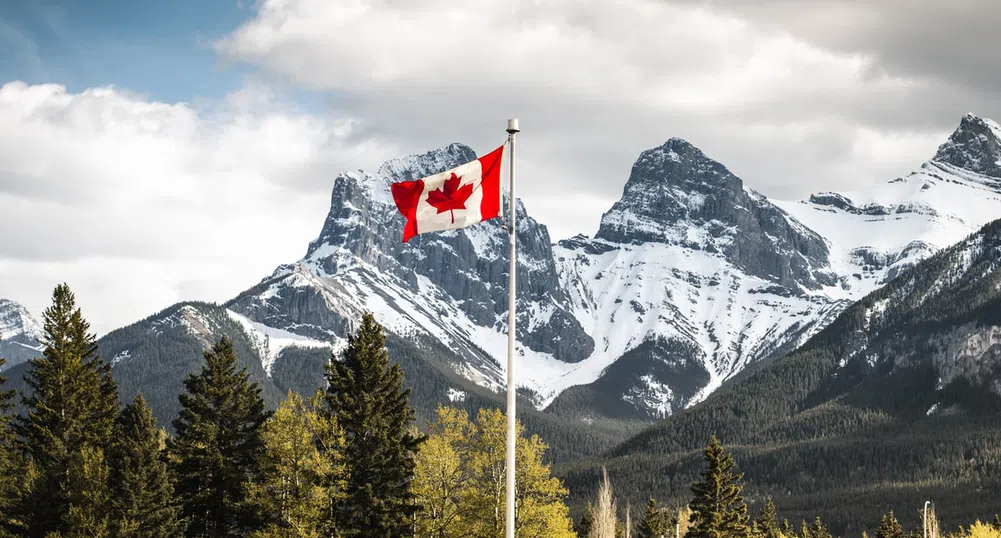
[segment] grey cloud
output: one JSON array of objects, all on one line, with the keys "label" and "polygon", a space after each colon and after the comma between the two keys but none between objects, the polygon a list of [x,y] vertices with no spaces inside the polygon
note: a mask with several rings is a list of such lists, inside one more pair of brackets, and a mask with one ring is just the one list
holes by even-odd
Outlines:
[{"label": "grey cloud", "polygon": [[873,54],[881,65],[894,74],[944,80],[959,87],[972,87],[998,96],[1001,85],[1001,39],[997,36],[1001,23],[1001,3],[991,0],[879,0],[871,1],[849,0],[763,0],[752,2],[740,0],[677,0],[672,3],[702,6],[732,13],[779,31],[784,31],[828,49],[840,52]]}]

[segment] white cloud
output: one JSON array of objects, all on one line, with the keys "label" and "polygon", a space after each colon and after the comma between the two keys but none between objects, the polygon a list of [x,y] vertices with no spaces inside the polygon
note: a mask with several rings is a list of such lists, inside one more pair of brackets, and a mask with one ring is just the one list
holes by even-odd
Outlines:
[{"label": "white cloud", "polygon": [[56,85],[29,86],[15,81],[0,88],[0,225],[0,296],[24,302],[37,315],[47,306],[52,288],[64,280],[75,290],[96,330],[103,332],[142,317],[182,299],[225,300],[270,274],[276,265],[299,258],[322,225],[334,176],[344,169],[375,165],[394,150],[370,142],[350,143],[351,123],[328,120],[280,105],[268,95],[249,88],[208,109],[197,110],[187,105],[153,102],[110,88],[95,88],[75,95]]},{"label": "white cloud", "polygon": [[[522,119],[523,197],[558,238],[595,229],[601,213],[617,198],[637,153],[675,136],[690,140],[764,193],[795,198],[818,189],[828,190],[891,179],[930,157],[943,139],[933,139],[955,126],[966,109],[958,104],[947,125],[926,125],[915,137],[907,129],[882,127],[883,115],[917,115],[927,101],[940,102],[940,88],[925,80],[888,75],[869,53],[834,53],[772,27],[702,7],[651,0],[608,2],[484,0],[459,4],[435,0],[262,0],[255,17],[214,44],[224,58],[247,62],[292,83],[337,93],[330,106],[357,116],[363,131],[414,153],[458,139],[479,148],[490,148],[501,139],[504,119],[517,115]],[[559,206],[569,190],[604,202],[568,210]]]}]

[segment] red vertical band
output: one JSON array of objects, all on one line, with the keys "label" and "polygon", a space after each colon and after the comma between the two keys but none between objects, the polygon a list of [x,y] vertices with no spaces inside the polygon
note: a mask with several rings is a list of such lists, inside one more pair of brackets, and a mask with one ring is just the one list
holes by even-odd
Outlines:
[{"label": "red vertical band", "polygon": [[505,146],[503,145],[490,153],[480,158],[482,174],[481,190],[483,194],[481,205],[482,221],[500,216],[501,198],[501,174],[502,162]]},{"label": "red vertical band", "polygon": [[406,219],[403,236],[403,242],[405,243],[412,237],[418,234],[416,213],[420,198],[424,190],[424,184],[423,180],[417,180],[397,183],[393,183],[391,187],[393,197],[397,207],[400,212]]}]

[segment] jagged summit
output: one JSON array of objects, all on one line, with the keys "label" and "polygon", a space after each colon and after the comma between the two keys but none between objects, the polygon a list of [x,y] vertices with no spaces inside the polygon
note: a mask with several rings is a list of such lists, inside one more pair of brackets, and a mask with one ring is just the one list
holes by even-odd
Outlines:
[{"label": "jagged summit", "polygon": [[40,325],[23,305],[14,301],[0,298],[0,340],[5,340],[22,335],[36,338],[41,336],[42,330]]},{"label": "jagged summit", "polygon": [[1001,178],[1001,128],[995,121],[968,113],[962,118],[959,126],[952,134],[947,141],[939,147],[933,160],[995,178]]},{"label": "jagged summit", "polygon": [[697,147],[680,138],[670,138],[663,146],[643,151],[633,166],[622,196],[602,218],[596,239],[623,244],[637,244],[651,242],[674,244],[693,249],[722,254],[732,263],[746,272],[794,289],[801,287],[812,289],[831,282],[832,277],[817,270],[827,264],[827,247],[821,237],[801,225],[758,193],[746,188],[741,180],[723,165],[707,156]]},{"label": "jagged summit", "polygon": [[26,361],[40,354],[42,347],[39,341],[43,334],[42,327],[24,306],[17,302],[5,299],[0,299],[0,356],[7,359],[6,367]]},{"label": "jagged summit", "polygon": [[412,180],[441,172],[477,158],[476,152],[471,148],[461,143],[454,142],[449,145],[420,154],[415,154],[400,158],[388,160],[379,167],[376,175],[391,178],[393,182]]}]

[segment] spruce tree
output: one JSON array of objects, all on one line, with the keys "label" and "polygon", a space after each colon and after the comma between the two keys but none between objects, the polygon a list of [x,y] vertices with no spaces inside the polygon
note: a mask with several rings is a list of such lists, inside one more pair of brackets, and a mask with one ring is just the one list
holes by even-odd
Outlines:
[{"label": "spruce tree", "polygon": [[576,531],[579,537],[584,538],[589,537],[594,523],[594,507],[590,500],[588,501],[581,517],[576,526]]},{"label": "spruce tree", "polygon": [[[5,390],[6,377],[0,374],[0,477],[4,477],[0,481],[0,538],[13,536],[17,527],[14,523],[14,511],[19,495],[17,477],[22,476],[18,471],[18,459],[14,443],[15,437],[10,425],[10,412],[13,408],[14,390]],[[6,360],[0,356],[0,372]]]},{"label": "spruce tree", "polygon": [[636,534],[637,538],[659,538],[668,536],[670,533],[670,522],[666,512],[662,509],[658,508],[655,499],[649,499],[645,509],[643,517],[638,526]]},{"label": "spruce tree", "polygon": [[350,335],[341,362],[331,356],[326,369],[327,390],[325,399],[328,411],[344,431],[346,476],[345,497],[334,509],[334,524],[349,536],[393,538],[411,535],[417,506],[410,486],[415,470],[415,456],[423,437],[416,436],[410,428],[416,414],[409,404],[410,390],[403,387],[403,370],[396,364],[390,365],[383,330],[370,312],[365,312],[356,334]]},{"label": "spruce tree", "polygon": [[787,538],[792,538],[795,534],[794,528],[788,520],[789,519],[783,519],[780,529],[782,535]]},{"label": "spruce tree", "polygon": [[[55,287],[52,304],[44,313],[43,357],[32,360],[24,379],[29,392],[21,397],[26,414],[15,419],[15,428],[23,452],[27,454],[37,475],[22,508],[27,537],[42,537],[51,532],[69,532],[71,504],[90,503],[90,493],[105,488],[106,484],[88,482],[106,477],[103,452],[110,442],[113,424],[118,411],[117,387],[111,376],[110,366],[98,356],[96,339],[75,303],[75,297],[66,284]],[[99,512],[107,507],[92,507]]]},{"label": "spruce tree", "polygon": [[176,481],[175,489],[182,506],[182,517],[188,521],[186,536],[213,538],[245,534],[254,528],[253,510],[247,502],[245,484],[257,476],[263,447],[261,429],[268,416],[256,382],[251,382],[245,369],[238,370],[232,342],[223,336],[204,356],[206,362],[199,373],[190,375],[184,382],[186,392],[179,395],[181,409],[173,424],[177,436],[168,441],[171,467]]},{"label": "spruce tree", "polygon": [[831,534],[830,534],[826,528],[822,523],[819,517],[816,517],[814,522],[809,530],[810,534],[810,538],[832,538]]},{"label": "spruce tree", "polygon": [[766,500],[755,522],[759,533],[766,538],[778,538],[780,531],[777,513],[775,505],[770,495]]},{"label": "spruce tree", "polygon": [[1001,517],[997,514],[995,514],[992,524],[992,526],[1000,532],[1001,532]]},{"label": "spruce tree", "polygon": [[740,481],[743,475],[734,473],[735,462],[731,454],[723,449],[714,434],[704,452],[706,467],[702,481],[693,483],[691,487],[694,497],[690,504],[693,525],[688,534],[689,538],[736,538],[749,536],[748,509],[742,497]]},{"label": "spruce tree", "polygon": [[881,522],[876,535],[877,538],[904,538],[904,533],[903,528],[895,517],[892,510],[891,510],[889,514],[882,517]]},{"label": "spruce tree", "polygon": [[183,527],[180,521],[180,507],[175,503],[173,487],[169,479],[165,458],[163,457],[164,437],[141,393],[121,413],[116,422],[114,441],[108,451],[110,472],[111,510],[111,536],[118,538],[174,538],[183,534]]}]

